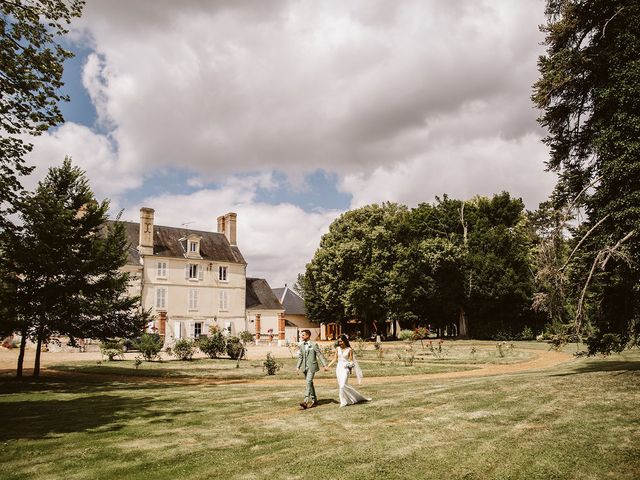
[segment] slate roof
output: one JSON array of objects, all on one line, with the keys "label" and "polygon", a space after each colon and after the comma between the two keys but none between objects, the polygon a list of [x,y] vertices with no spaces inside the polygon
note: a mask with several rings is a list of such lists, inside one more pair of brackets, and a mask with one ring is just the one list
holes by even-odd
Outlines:
[{"label": "slate roof", "polygon": [[304,301],[296,292],[286,286],[283,288],[276,288],[272,291],[284,307],[286,314],[297,315],[306,315],[306,311]]},{"label": "slate roof", "polygon": [[275,296],[271,288],[265,279],[248,277],[246,280],[246,309],[253,309],[278,310],[283,310],[283,306]]},{"label": "slate roof", "polygon": [[[245,264],[246,262],[237,246],[231,246],[224,234],[220,233],[192,230],[181,228],[154,225],[154,256],[185,258],[185,249],[184,242],[179,241],[188,234],[194,234],[200,236],[200,254],[203,260]],[[128,263],[138,265],[140,264],[140,256],[137,250],[139,239],[139,223],[131,222],[123,222],[129,245],[128,252],[129,256]]]}]

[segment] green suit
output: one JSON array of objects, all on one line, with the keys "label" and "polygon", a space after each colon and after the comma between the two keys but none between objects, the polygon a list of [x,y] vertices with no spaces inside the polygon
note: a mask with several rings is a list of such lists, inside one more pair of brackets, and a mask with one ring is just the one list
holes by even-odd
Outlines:
[{"label": "green suit", "polygon": [[327,362],[321,352],[319,346],[314,342],[308,341],[299,343],[298,361],[296,368],[302,370],[306,377],[305,402],[311,401],[312,403],[317,401],[315,390],[313,383],[314,375],[319,369],[318,359],[326,366]]}]

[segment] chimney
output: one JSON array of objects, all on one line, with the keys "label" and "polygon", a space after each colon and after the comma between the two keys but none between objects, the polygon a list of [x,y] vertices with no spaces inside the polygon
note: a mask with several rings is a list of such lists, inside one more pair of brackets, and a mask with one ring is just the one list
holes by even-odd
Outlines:
[{"label": "chimney", "polygon": [[145,207],[140,209],[139,239],[139,243],[138,250],[141,255],[153,255],[153,242],[154,220],[154,209]]},{"label": "chimney", "polygon": [[230,245],[235,246],[237,245],[236,234],[236,220],[237,216],[236,213],[229,212],[223,216],[217,217],[218,233],[223,233],[226,237],[230,244]]}]

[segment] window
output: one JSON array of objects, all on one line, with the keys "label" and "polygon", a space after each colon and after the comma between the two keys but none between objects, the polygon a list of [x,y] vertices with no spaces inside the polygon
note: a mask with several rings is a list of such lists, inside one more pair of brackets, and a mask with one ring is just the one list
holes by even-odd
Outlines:
[{"label": "window", "polygon": [[192,280],[196,279],[197,281],[198,277],[198,265],[196,264],[189,264],[188,267],[188,279]]},{"label": "window", "polygon": [[201,336],[202,334],[202,322],[195,322],[194,325],[194,338],[197,338]]},{"label": "window", "polygon": [[228,292],[225,290],[221,290],[219,293],[219,310],[224,311],[228,310]]},{"label": "window", "polygon": [[190,289],[189,291],[188,306],[189,310],[197,310],[198,308],[198,290],[196,289]]},{"label": "window", "polygon": [[163,287],[156,288],[155,308],[158,309],[166,309],[167,307],[167,289]]},{"label": "window", "polygon": [[219,269],[219,280],[222,281],[227,281],[227,266],[220,266]]},{"label": "window", "polygon": [[167,272],[167,263],[163,261],[158,261],[157,264],[157,269],[156,274],[157,278],[166,278]]},{"label": "window", "polygon": [[192,253],[197,253],[198,249],[197,250],[198,245],[197,242],[190,241],[189,244],[189,252]]}]

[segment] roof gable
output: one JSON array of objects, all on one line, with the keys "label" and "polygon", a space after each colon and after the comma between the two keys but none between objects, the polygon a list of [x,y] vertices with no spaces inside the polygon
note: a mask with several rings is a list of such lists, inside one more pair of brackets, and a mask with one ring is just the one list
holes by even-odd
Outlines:
[{"label": "roof gable", "polygon": [[253,309],[278,310],[284,310],[282,305],[274,294],[266,280],[258,278],[246,278],[246,309]]},{"label": "roof gable", "polygon": [[289,287],[285,286],[284,288],[277,288],[273,289],[273,292],[284,307],[286,313],[292,315],[306,315],[306,310],[303,298]]}]

